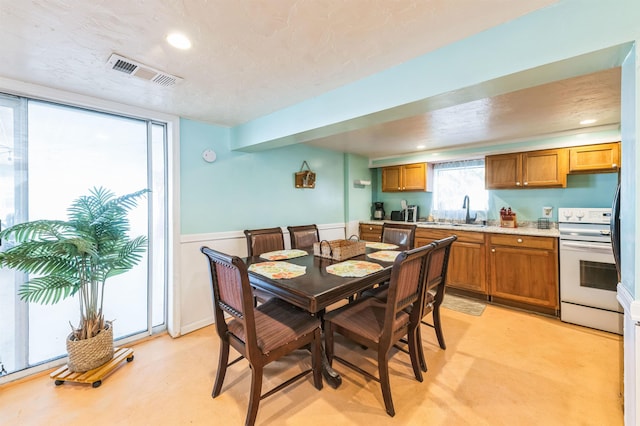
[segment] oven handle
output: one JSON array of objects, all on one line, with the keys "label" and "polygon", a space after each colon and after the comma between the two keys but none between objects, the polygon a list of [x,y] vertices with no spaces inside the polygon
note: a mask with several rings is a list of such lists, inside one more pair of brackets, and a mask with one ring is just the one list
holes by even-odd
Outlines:
[{"label": "oven handle", "polygon": [[608,253],[612,253],[612,249],[611,244],[606,243],[602,244],[593,244],[581,242],[571,242],[563,241],[561,243],[561,247],[579,249],[585,250],[584,249],[599,251]]}]

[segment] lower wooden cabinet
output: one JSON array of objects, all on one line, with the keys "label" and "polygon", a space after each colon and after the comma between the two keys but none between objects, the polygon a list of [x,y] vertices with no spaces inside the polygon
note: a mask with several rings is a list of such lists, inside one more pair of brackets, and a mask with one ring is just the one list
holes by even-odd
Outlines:
[{"label": "lower wooden cabinet", "polygon": [[[427,245],[433,241],[455,234],[458,238],[451,248],[447,277],[447,286],[468,295],[478,296],[494,302],[557,316],[559,311],[559,276],[558,239],[554,237],[528,236],[511,234],[465,231],[454,229],[440,229],[417,227],[415,237],[415,247]],[[382,225],[360,224],[360,238],[367,241],[381,241]]]},{"label": "lower wooden cabinet", "polygon": [[556,313],[559,307],[558,298],[558,254],[557,239],[552,237],[542,237],[496,234],[490,234],[489,239],[489,264],[490,276],[489,285],[492,298],[498,298],[519,303],[546,308],[548,313]]},{"label": "lower wooden cabinet", "polygon": [[453,234],[459,238],[452,244],[447,274],[447,284],[448,286],[470,291],[484,295],[486,295],[488,291],[486,279],[486,256],[485,233],[447,230],[436,230],[424,228],[417,228],[416,233],[415,247],[426,245],[435,240],[445,238]]},{"label": "lower wooden cabinet", "polygon": [[365,241],[376,242],[381,242],[382,229],[382,225],[360,224],[359,229],[360,239]]}]

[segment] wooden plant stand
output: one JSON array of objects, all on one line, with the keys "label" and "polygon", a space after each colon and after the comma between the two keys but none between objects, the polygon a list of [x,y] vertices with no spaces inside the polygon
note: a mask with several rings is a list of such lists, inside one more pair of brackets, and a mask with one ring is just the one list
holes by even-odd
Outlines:
[{"label": "wooden plant stand", "polygon": [[55,385],[57,386],[62,385],[65,381],[81,383],[91,383],[93,388],[99,387],[102,383],[102,379],[107,376],[116,369],[123,360],[130,362],[134,360],[133,350],[129,348],[115,348],[114,353],[114,357],[108,362],[101,366],[83,373],[77,373],[69,371],[68,366],[66,365],[51,373],[50,377],[55,380]]}]

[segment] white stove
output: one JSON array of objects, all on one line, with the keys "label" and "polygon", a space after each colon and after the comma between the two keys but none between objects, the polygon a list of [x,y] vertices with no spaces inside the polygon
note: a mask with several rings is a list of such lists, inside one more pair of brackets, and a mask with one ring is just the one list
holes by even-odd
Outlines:
[{"label": "white stove", "polygon": [[560,239],[560,282],[561,320],[572,323],[615,333],[622,334],[622,310],[616,298],[617,274],[612,248],[610,223],[612,210],[608,208],[558,208],[558,216]]}]

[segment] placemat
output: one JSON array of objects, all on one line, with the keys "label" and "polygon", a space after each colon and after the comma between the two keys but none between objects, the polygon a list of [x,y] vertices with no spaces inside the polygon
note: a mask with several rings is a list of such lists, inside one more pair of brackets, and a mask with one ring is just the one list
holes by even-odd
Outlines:
[{"label": "placemat", "polygon": [[365,246],[374,249],[387,250],[391,250],[399,248],[399,246],[392,244],[388,243],[376,242],[367,242]]},{"label": "placemat", "polygon": [[288,250],[280,250],[262,253],[259,257],[268,260],[279,260],[290,259],[308,255],[307,251],[296,249],[292,249]]},{"label": "placemat", "polygon": [[367,257],[387,262],[394,262],[396,258],[400,253],[400,251],[379,250],[381,251],[378,251],[367,254]]},{"label": "placemat", "polygon": [[251,264],[248,269],[249,271],[254,272],[269,278],[276,279],[288,279],[297,277],[306,274],[306,267],[286,262],[271,262],[264,262]]},{"label": "placemat", "polygon": [[376,263],[366,261],[348,260],[337,264],[331,265],[326,268],[327,272],[342,277],[363,277],[372,273],[382,270],[382,266]]}]

